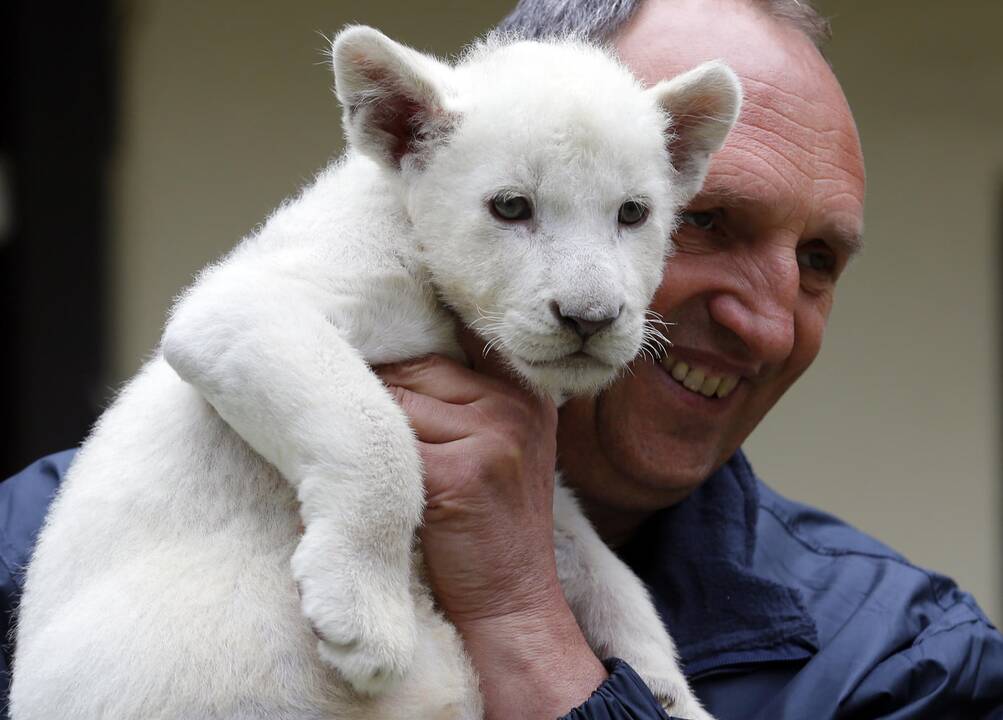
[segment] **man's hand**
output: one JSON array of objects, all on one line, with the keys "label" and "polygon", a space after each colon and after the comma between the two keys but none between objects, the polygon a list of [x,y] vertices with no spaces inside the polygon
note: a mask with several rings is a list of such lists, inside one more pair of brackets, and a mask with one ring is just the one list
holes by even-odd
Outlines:
[{"label": "man's hand", "polygon": [[583,702],[605,677],[605,670],[589,649],[565,601],[557,579],[553,541],[553,482],[555,466],[557,412],[553,403],[520,387],[490,355],[485,358],[481,342],[469,334],[461,338],[473,370],[438,355],[376,369],[412,421],[425,465],[427,508],[420,538],[432,588],[442,610],[459,629],[480,677],[487,717],[555,718]]}]

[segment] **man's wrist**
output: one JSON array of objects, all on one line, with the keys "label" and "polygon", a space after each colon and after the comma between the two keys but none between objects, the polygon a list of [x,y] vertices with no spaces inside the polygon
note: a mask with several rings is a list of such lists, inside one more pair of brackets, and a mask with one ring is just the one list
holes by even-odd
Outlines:
[{"label": "man's wrist", "polygon": [[497,614],[451,618],[463,637],[465,645],[479,676],[486,718],[559,718],[587,700],[607,677],[607,671],[589,647],[559,589],[546,604]]}]

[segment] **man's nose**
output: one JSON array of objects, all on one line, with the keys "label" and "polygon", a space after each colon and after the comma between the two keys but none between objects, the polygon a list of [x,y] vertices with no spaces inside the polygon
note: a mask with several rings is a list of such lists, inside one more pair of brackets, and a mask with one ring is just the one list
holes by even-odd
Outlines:
[{"label": "man's nose", "polygon": [[743,343],[756,361],[769,365],[781,364],[787,360],[794,349],[795,337],[795,308],[800,288],[800,276],[796,258],[792,253],[790,257],[754,257],[752,271],[738,273],[733,284],[712,296],[708,304],[708,310],[712,319],[735,334]]}]

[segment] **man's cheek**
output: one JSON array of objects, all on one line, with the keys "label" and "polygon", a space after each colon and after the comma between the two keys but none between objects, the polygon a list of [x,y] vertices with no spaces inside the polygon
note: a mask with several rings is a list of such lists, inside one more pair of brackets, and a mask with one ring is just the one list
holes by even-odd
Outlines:
[{"label": "man's cheek", "polygon": [[831,301],[831,297],[824,302],[815,303],[806,308],[800,309],[795,315],[795,342],[789,364],[788,372],[793,373],[790,383],[802,374],[811,364],[815,359],[820,351],[827,323]]}]

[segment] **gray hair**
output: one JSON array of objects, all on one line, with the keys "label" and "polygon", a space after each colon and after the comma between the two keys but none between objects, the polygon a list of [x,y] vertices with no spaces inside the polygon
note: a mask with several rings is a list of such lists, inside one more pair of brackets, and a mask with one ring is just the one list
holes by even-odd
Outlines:
[{"label": "gray hair", "polygon": [[[624,26],[640,6],[642,0],[520,0],[515,8],[498,26],[499,30],[534,39],[571,34],[592,40],[606,41]],[[802,32],[821,50],[831,37],[830,22],[813,7],[810,0],[745,0],[769,16],[792,26]]]}]

